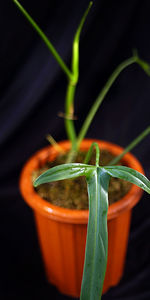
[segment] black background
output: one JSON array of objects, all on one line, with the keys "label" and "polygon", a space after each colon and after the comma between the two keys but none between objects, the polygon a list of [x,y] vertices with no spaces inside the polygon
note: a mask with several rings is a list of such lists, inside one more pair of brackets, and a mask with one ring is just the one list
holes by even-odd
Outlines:
[{"label": "black background", "polygon": [[[58,141],[66,138],[62,119],[57,116],[59,111],[65,111],[63,106],[67,79],[43,43],[11,1],[0,1],[0,35],[1,39],[0,56],[0,193],[0,299],[71,299],[59,294],[57,290],[46,282],[35,230],[32,212],[25,204],[19,192],[18,181],[21,169],[26,160],[37,150],[47,144],[45,137],[48,132]],[[120,62],[132,55],[132,49],[137,48],[141,57],[150,62],[150,0],[128,0],[124,1],[96,0],[92,8],[82,33],[80,47],[80,81],[78,85],[75,102],[75,113],[79,119],[75,122],[78,131],[93,101],[111,73]],[[112,87],[89,129],[87,137],[104,139],[125,146],[145,128],[149,125],[150,105],[150,79],[138,66],[134,65],[123,72]],[[134,208],[126,263],[124,275],[118,287],[112,289],[104,295],[102,299],[129,300],[133,299],[140,300],[150,299],[150,201],[149,196],[145,193],[139,204]],[[72,39],[80,19],[89,1],[49,0],[36,1],[30,0],[20,1],[32,15],[50,38],[56,48],[68,65],[70,63]],[[139,158],[143,165],[147,176],[150,178],[150,162],[149,158],[150,146],[150,138],[148,137],[132,151]]]}]

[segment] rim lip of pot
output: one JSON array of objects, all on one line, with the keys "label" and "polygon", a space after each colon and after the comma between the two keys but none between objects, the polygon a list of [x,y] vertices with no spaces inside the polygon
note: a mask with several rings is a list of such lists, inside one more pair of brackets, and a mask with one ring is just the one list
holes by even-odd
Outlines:
[{"label": "rim lip of pot", "polygon": [[[56,149],[51,146],[47,146],[34,154],[27,162],[24,166],[21,173],[20,180],[20,190],[23,197],[27,204],[31,207],[37,212],[43,215],[48,218],[59,221],[64,223],[81,224],[87,224],[88,220],[88,210],[76,210],[68,209],[53,205],[48,202],[40,197],[35,191],[32,184],[31,177],[32,172],[38,167],[41,162],[46,162],[48,158],[54,159],[58,153]],[[141,197],[143,192],[140,188],[133,184],[128,193],[118,201],[110,205],[108,211],[108,220],[115,218],[119,215],[125,211],[130,209],[139,201]],[[115,155],[120,154],[123,150],[123,148],[119,146],[112,143],[100,140],[90,139],[85,139],[81,144],[82,150],[86,150],[93,142],[97,142],[101,149],[107,149]],[[123,162],[127,164],[130,167],[144,174],[144,171],[142,166],[135,156],[128,152],[123,158]],[[63,141],[58,144],[66,151],[70,149],[70,141]]]}]

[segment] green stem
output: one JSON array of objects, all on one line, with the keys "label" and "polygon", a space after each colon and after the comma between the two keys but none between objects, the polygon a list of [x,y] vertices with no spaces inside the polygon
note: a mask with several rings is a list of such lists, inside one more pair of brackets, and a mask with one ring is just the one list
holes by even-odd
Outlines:
[{"label": "green stem", "polygon": [[136,62],[145,72],[149,77],[150,75],[150,66],[147,62],[140,58],[136,49],[133,50],[133,55],[135,58]]},{"label": "green stem", "polygon": [[67,88],[65,104],[65,126],[67,135],[72,144],[71,151],[71,152],[68,157],[67,162],[70,162],[72,158],[74,155],[75,151],[77,151],[77,141],[74,123],[74,116],[73,118],[74,110],[74,98],[77,82],[78,84],[79,70],[79,43],[81,31],[89,11],[92,5],[92,1],[91,1],[88,6],[79,24],[76,32],[74,37],[72,49],[72,69],[73,79],[69,81]]},{"label": "green stem", "polygon": [[69,80],[73,80],[74,76],[69,69],[60,56],[50,41],[46,36],[44,33],[37,24],[23,7],[17,0],[13,0],[13,1],[19,9],[29,22],[35,30],[39,35],[54,57],[60,66],[61,68],[67,76],[67,77]]},{"label": "green stem", "polygon": [[94,146],[96,150],[96,164],[97,168],[99,165],[100,151],[98,144],[95,142],[93,143],[92,144],[89,149],[86,155],[84,162],[84,164],[88,164],[89,161],[91,157]]},{"label": "green stem", "polygon": [[148,126],[144,131],[129,144],[120,155],[114,158],[109,164],[109,165],[113,165],[119,162],[123,157],[126,153],[130,151],[136,146],[149,134],[150,134],[150,126]]},{"label": "green stem", "polygon": [[72,145],[72,150],[76,151],[77,150],[76,135],[74,123],[73,118],[74,120],[74,108],[73,104],[74,100],[74,97],[76,86],[69,82],[67,88],[66,94],[65,107],[65,126],[67,135],[69,140],[71,141]]},{"label": "green stem", "polygon": [[74,82],[78,83],[79,71],[79,43],[81,31],[85,22],[86,18],[93,3],[91,0],[81,20],[74,37],[72,51],[72,72],[74,75]]},{"label": "green stem", "polygon": [[80,131],[77,139],[78,147],[79,148],[81,142],[85,136],[90,125],[99,107],[104,99],[110,88],[116,79],[123,70],[128,66],[136,62],[136,61],[135,57],[131,57],[123,62],[117,67],[108,80],[104,87],[100,93],[98,97],[91,108],[86,118]]}]

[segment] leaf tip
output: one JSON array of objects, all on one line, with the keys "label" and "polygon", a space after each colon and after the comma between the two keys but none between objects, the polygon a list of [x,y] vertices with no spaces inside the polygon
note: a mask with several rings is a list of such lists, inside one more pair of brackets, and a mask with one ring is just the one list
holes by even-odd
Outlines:
[{"label": "leaf tip", "polygon": [[37,178],[33,183],[33,187],[37,187],[38,185],[38,183]]},{"label": "leaf tip", "polygon": [[12,2],[13,2],[17,5],[21,4],[18,2],[20,1],[14,0],[12,0]]}]

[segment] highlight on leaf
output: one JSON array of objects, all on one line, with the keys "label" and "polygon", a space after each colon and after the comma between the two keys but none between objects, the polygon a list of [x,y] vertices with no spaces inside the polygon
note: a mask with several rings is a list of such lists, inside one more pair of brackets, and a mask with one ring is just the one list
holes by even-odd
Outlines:
[{"label": "highlight on leaf", "polygon": [[107,222],[108,200],[108,188],[110,177],[102,168],[97,168],[92,171],[90,175],[87,179],[88,190],[89,200],[89,217],[87,235],[86,247],[84,267],[83,277],[81,291],[80,300],[84,300],[101,299],[102,292],[106,269],[107,262],[108,242]]},{"label": "highlight on leaf", "polygon": [[37,178],[33,183],[34,187],[36,187],[41,184],[45,183],[67,179],[75,178],[79,176],[86,176],[87,173],[92,171],[95,167],[95,166],[88,165],[84,164],[76,163],[71,163],[69,164],[62,164],[52,168],[46,171]]},{"label": "highlight on leaf", "polygon": [[122,166],[109,166],[104,168],[107,173],[113,177],[114,177],[118,178],[123,179],[132,183],[135,184],[148,193],[150,193],[150,181],[142,174],[135,170],[128,167]]}]

